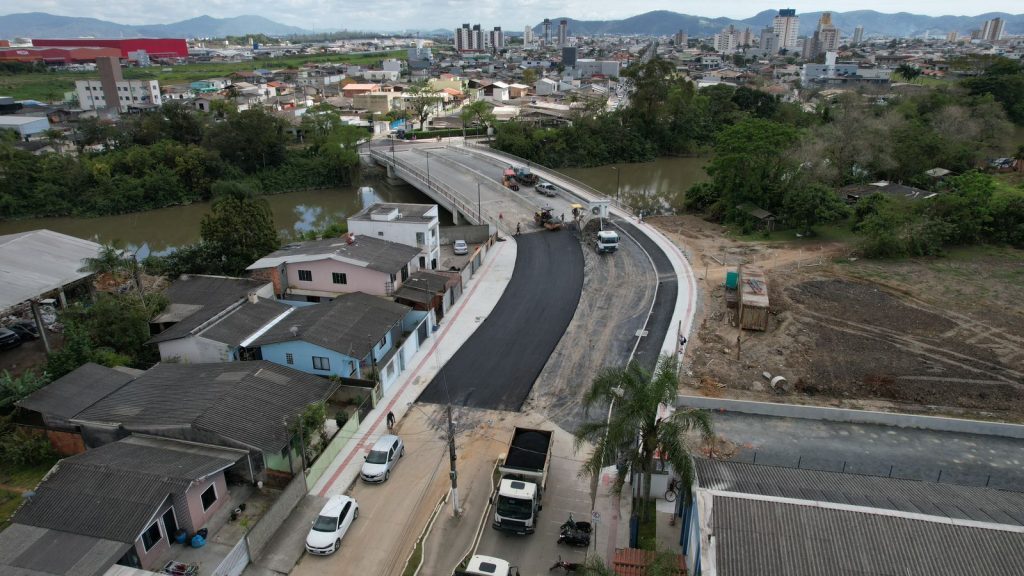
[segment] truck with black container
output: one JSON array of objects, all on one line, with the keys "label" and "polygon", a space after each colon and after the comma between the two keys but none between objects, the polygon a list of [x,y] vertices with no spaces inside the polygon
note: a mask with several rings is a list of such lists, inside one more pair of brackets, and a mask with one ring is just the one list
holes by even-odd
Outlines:
[{"label": "truck with black container", "polygon": [[531,534],[536,530],[538,514],[542,508],[541,502],[546,482],[550,459],[552,431],[516,427],[499,468],[500,479],[495,501],[495,509],[492,527],[497,530],[520,534]]}]

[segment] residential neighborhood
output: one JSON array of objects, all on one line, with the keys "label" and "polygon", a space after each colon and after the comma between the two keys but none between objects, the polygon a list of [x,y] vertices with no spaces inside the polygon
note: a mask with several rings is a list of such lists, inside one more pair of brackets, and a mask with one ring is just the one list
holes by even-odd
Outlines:
[{"label": "residential neighborhood", "polygon": [[683,576],[1016,574],[1024,563],[1024,252],[1024,16],[981,5],[976,16],[947,16],[912,1],[845,12],[802,3],[744,15],[745,7],[704,7],[699,17],[637,4],[557,16],[541,5],[500,6],[456,16],[443,4],[410,5],[350,14],[330,5],[221,2],[201,18],[173,3],[155,0],[165,17],[129,19],[61,0],[47,13],[0,15],[0,574],[15,576],[301,576],[326,574]]}]

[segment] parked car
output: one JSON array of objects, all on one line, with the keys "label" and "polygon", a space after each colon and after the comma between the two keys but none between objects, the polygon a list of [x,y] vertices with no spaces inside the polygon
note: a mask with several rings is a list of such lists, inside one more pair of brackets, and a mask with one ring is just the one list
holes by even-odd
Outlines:
[{"label": "parked car", "polygon": [[331,554],[339,549],[343,538],[352,524],[359,514],[359,507],[357,502],[351,497],[344,495],[332,496],[313,523],[305,543],[306,549],[309,553],[317,555],[326,555]]},{"label": "parked car", "polygon": [[22,341],[18,334],[8,328],[0,327],[0,350],[4,350],[14,348],[21,345]]},{"label": "parked car", "polygon": [[549,197],[553,197],[557,195],[558,188],[552,184],[548,182],[542,182],[536,186],[536,190],[540,193],[544,195]]},{"label": "parked car", "polygon": [[30,321],[21,320],[13,323],[7,327],[10,330],[17,334],[23,342],[25,341],[38,339],[39,333],[35,323]]},{"label": "parked car", "polygon": [[459,255],[464,255],[468,254],[469,249],[466,241],[462,240],[456,240],[453,244],[453,250],[454,254]]},{"label": "parked car", "polygon": [[375,443],[370,452],[365,458],[360,475],[365,482],[383,482],[389,479],[391,471],[405,452],[402,439],[395,435],[384,435]]}]

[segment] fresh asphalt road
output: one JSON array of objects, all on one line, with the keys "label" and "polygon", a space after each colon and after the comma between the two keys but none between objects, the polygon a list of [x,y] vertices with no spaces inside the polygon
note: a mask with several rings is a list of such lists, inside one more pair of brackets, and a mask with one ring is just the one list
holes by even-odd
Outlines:
[{"label": "fresh asphalt road", "polygon": [[468,341],[452,357],[419,397],[420,402],[458,405],[497,410],[518,411],[529,394],[534,383],[575,313],[582,289],[583,277],[583,258],[577,238],[567,230],[553,232],[545,231],[518,236],[518,254],[513,275],[504,293],[491,313]]},{"label": "fresh asphalt road", "polygon": [[730,412],[720,413],[713,414],[715,433],[738,445],[739,450],[734,459],[749,462],[755,459],[758,464],[831,470],[873,475],[892,476],[901,478],[984,486],[1019,491],[1024,489],[1024,443],[1016,439],[865,424],[842,423],[804,419],[753,415]]}]

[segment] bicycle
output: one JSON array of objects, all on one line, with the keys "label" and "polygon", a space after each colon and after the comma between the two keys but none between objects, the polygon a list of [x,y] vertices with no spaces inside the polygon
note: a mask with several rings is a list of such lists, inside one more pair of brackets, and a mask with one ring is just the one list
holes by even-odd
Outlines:
[{"label": "bicycle", "polygon": [[664,499],[668,502],[672,502],[677,498],[678,478],[672,478],[669,483],[669,485],[664,495]]}]

